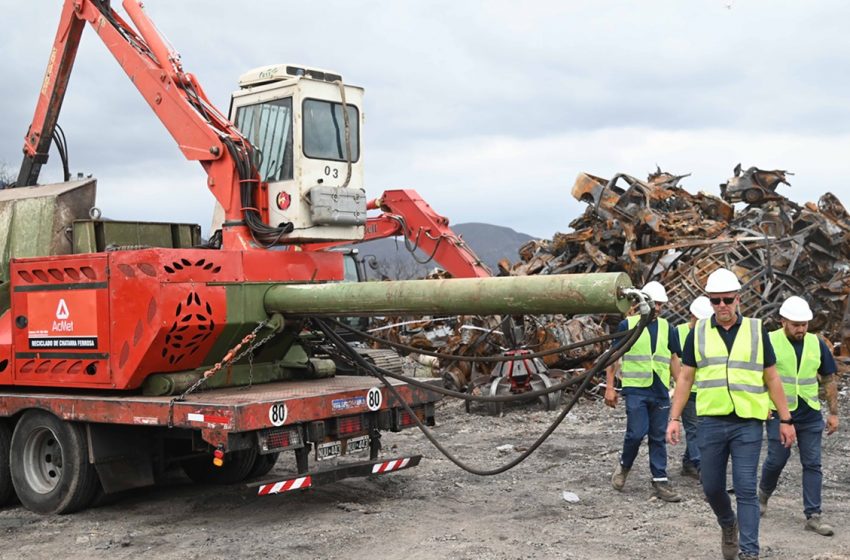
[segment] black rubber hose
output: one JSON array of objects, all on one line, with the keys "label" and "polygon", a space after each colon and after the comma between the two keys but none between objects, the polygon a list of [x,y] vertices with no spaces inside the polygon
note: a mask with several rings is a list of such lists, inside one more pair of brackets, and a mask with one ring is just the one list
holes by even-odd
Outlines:
[{"label": "black rubber hose", "polygon": [[[319,321],[320,328],[339,349],[350,356],[360,365],[374,374],[403,406],[421,431],[438,451],[460,468],[472,474],[483,476],[491,476],[503,473],[518,465],[530,456],[557,428],[573,407],[584,392],[593,376],[618,359],[633,345],[652,318],[652,312],[643,315],[624,343],[618,346],[613,346],[603,353],[591,369],[583,376],[584,380],[570,401],[552,423],[527,450],[511,461],[494,469],[479,469],[468,465],[456,457],[444,447],[418,417],[392,384],[376,368],[353,350],[329,324],[324,321]],[[523,396],[528,398],[529,392]]]}]

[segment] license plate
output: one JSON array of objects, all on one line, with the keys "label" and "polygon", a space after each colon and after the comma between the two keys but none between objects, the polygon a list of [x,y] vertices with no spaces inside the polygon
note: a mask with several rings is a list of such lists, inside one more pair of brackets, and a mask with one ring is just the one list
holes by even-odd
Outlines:
[{"label": "license plate", "polygon": [[349,454],[363,452],[369,449],[370,445],[370,439],[368,435],[363,436],[355,437],[348,440],[346,446],[346,453]]},{"label": "license plate", "polygon": [[321,443],[316,446],[316,460],[322,460],[338,457],[341,453],[341,441],[333,441],[331,442]]}]

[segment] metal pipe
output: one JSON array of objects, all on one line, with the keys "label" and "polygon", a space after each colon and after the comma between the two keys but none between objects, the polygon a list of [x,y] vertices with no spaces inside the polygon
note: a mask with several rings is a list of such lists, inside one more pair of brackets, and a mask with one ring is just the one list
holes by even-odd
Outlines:
[{"label": "metal pipe", "polygon": [[629,303],[622,290],[631,287],[631,281],[625,273],[597,273],[591,274],[548,275],[504,277],[350,283],[300,284],[274,285],[266,291],[263,301],[267,313],[280,312],[286,315],[346,316],[355,315],[418,314],[542,314],[621,313],[628,309]]}]

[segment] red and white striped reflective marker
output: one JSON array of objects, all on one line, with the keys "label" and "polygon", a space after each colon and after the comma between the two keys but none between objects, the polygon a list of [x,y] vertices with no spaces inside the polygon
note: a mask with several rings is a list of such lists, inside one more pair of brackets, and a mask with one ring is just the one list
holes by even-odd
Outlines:
[{"label": "red and white striped reflective marker", "polygon": [[405,459],[389,461],[373,465],[372,470],[372,474],[377,474],[389,472],[401,469],[406,467],[410,463],[410,458],[403,458]]},{"label": "red and white striped reflective marker", "polygon": [[271,484],[266,484],[259,486],[258,495],[263,495],[276,494],[292,490],[295,490],[312,486],[312,478],[308,474],[308,476],[282,481]]}]

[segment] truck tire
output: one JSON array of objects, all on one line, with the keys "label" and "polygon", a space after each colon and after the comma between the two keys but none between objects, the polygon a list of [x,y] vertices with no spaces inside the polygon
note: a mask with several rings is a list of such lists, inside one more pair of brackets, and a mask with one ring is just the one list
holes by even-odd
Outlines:
[{"label": "truck tire", "polygon": [[42,410],[30,410],[23,415],[16,426],[11,439],[10,467],[12,483],[21,503],[29,510],[43,514],[66,514],[88,507],[94,496],[98,481],[96,470],[89,462],[87,439],[83,424],[64,421]]},{"label": "truck tire", "polygon": [[0,506],[4,506],[12,502],[15,494],[10,472],[10,450],[12,433],[11,429],[6,421],[0,421]]},{"label": "truck tire", "polygon": [[224,463],[221,467],[217,467],[212,463],[213,458],[212,453],[184,460],[182,466],[185,473],[193,482],[204,484],[232,484],[240,482],[248,478],[254,466],[257,454],[257,449],[253,447],[249,449],[225,453]]},{"label": "truck tire", "polygon": [[247,478],[250,479],[258,478],[265,475],[270,472],[278,460],[280,453],[272,453],[264,455],[257,454],[253,467]]}]

